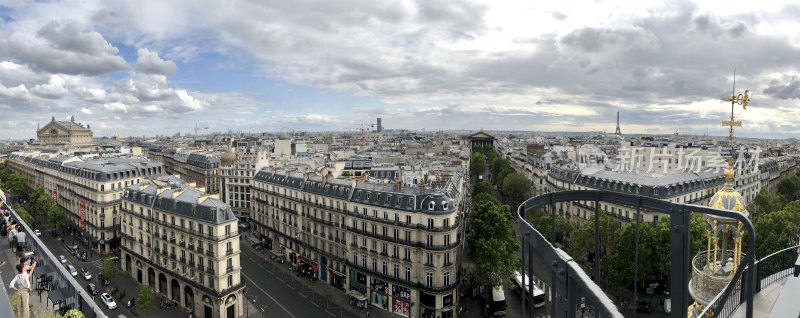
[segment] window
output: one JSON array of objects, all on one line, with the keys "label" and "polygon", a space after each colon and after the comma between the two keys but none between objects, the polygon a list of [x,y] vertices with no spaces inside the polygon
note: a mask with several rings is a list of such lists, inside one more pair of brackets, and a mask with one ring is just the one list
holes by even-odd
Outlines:
[{"label": "window", "polygon": [[444,253],[444,264],[447,265],[451,264],[450,255],[450,254],[451,253],[448,252]]},{"label": "window", "polygon": [[372,260],[372,268],[373,272],[377,272],[377,259],[373,257]]},{"label": "window", "polygon": [[430,202],[429,203],[428,209],[430,210],[434,210],[435,204],[436,203],[432,201]]},{"label": "window", "polygon": [[382,272],[384,275],[388,275],[387,273],[388,269],[388,265],[386,261],[383,261],[382,264]]},{"label": "window", "polygon": [[410,215],[406,215],[406,224],[411,224],[411,217]]},{"label": "window", "polygon": [[228,275],[227,281],[228,283],[228,287],[231,287],[233,284],[233,275]]},{"label": "window", "polygon": [[409,267],[405,267],[405,280],[407,281],[411,281],[411,268]]},{"label": "window", "polygon": [[433,273],[431,272],[427,272],[426,275],[426,286],[429,287],[433,287]]},{"label": "window", "polygon": [[367,264],[367,259],[366,255],[362,255],[362,267],[365,268],[367,267],[366,262]]},{"label": "window", "polygon": [[451,236],[452,235],[448,234],[444,236],[444,244],[445,246],[449,246],[450,244],[450,240]]},{"label": "window", "polygon": [[398,264],[394,264],[393,267],[393,274],[395,278],[399,278],[399,266]]},{"label": "window", "polygon": [[430,218],[428,220],[428,229],[433,229],[434,227],[434,219]]},{"label": "window", "polygon": [[433,265],[433,253],[427,252],[426,255],[426,265]]},{"label": "window", "polygon": [[405,260],[409,260],[409,261],[411,260],[410,253],[409,249],[408,248],[404,248],[404,258]]},{"label": "window", "polygon": [[433,244],[433,236],[431,235],[426,235],[426,242],[428,246],[432,246]]},{"label": "window", "polygon": [[358,263],[357,260],[357,252],[354,252],[352,253],[353,257],[353,264],[357,264]]},{"label": "window", "polygon": [[444,272],[443,275],[443,286],[449,286],[450,284],[450,272]]}]

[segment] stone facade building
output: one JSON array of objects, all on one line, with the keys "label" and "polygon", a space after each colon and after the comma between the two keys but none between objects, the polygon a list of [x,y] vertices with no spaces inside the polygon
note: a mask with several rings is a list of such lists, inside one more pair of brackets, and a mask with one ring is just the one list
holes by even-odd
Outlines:
[{"label": "stone facade building", "polygon": [[256,174],[252,188],[254,230],[262,236],[266,246],[305,271],[309,276],[335,286],[356,300],[365,301],[375,308],[392,312],[404,317],[442,318],[455,316],[455,305],[458,301],[458,249],[463,239],[460,235],[464,199],[463,178],[457,173],[437,187],[405,186],[400,183],[382,183],[351,179],[343,179],[307,173],[262,169]]},{"label": "stone facade building", "polygon": [[54,116],[44,127],[37,129],[37,138],[40,143],[47,145],[91,145],[93,142],[93,134],[88,124],[85,126],[79,123],[76,123],[73,116],[70,121],[56,121]]},{"label": "stone facade building", "polygon": [[178,179],[171,177],[143,181],[126,187],[123,196],[121,231],[122,235],[121,256],[123,270],[139,283],[149,286],[155,292],[177,302],[182,308],[195,313],[194,317],[213,318],[233,318],[244,317],[244,284],[241,279],[241,274],[238,221],[228,205],[190,185],[180,183]]},{"label": "stone facade building", "polygon": [[66,210],[68,219],[73,223],[73,230],[78,232],[79,236],[97,252],[108,253],[119,245],[119,212],[121,205],[123,188],[139,182],[146,177],[166,175],[163,166],[143,158],[132,157],[114,158],[92,158],[85,160],[75,157],[67,156],[46,158],[33,155],[13,154],[7,161],[7,166],[11,171],[19,173],[26,177],[27,185],[32,189],[41,187],[52,195],[55,203]]}]

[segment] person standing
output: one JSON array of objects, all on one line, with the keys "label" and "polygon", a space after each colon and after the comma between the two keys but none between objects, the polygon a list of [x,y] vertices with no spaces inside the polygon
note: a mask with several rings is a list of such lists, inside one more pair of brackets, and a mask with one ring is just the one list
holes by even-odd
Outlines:
[{"label": "person standing", "polygon": [[34,260],[32,263],[28,261],[17,265],[18,273],[11,281],[9,287],[15,290],[21,296],[20,301],[17,307],[17,318],[30,318],[29,297],[31,290],[31,282],[30,278],[34,271],[37,263]]},{"label": "person standing", "polygon": [[16,238],[16,242],[18,250],[20,249],[25,250],[26,248],[26,234],[21,228],[18,224],[17,229]]}]

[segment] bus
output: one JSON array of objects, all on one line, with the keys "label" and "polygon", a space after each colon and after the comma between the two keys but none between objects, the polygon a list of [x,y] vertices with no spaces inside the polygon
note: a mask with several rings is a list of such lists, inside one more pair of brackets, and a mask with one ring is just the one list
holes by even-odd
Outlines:
[{"label": "bus", "polygon": [[[530,294],[529,283],[529,276],[526,274],[523,282],[523,276],[517,271],[515,271],[515,277],[514,282],[516,286],[515,287],[520,293],[526,297]],[[539,308],[544,306],[546,298],[543,290],[541,289],[534,283],[533,286],[533,302],[534,308]],[[523,291],[522,287],[524,282],[525,289]]]}]

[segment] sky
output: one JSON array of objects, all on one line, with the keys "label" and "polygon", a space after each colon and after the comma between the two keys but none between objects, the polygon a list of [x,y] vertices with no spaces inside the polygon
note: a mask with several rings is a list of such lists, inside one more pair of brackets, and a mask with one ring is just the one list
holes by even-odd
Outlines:
[{"label": "sky", "polygon": [[748,89],[752,98],[746,110],[737,105],[734,113],[744,124],[735,133],[746,137],[791,138],[800,135],[800,5],[795,1],[484,1],[322,1],[92,0],[36,1],[0,0],[0,139],[35,138],[36,126],[71,117],[90,126],[96,136],[149,136],[164,134],[202,132],[323,131],[358,130],[381,116],[385,129],[445,130],[614,131],[619,110],[622,133],[727,135],[720,122],[730,115],[730,104],[720,100],[731,96],[735,69],[737,95]]}]

